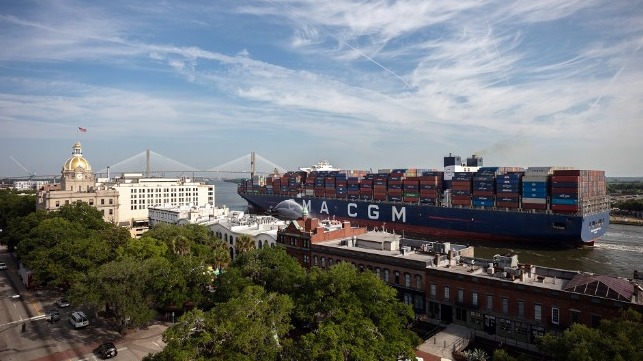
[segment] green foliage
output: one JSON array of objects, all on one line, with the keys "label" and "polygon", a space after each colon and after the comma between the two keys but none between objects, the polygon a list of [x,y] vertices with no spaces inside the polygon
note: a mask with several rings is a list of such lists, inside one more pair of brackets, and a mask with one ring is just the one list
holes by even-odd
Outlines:
[{"label": "green foliage", "polygon": [[121,330],[128,326],[142,326],[154,318],[154,312],[152,308],[156,294],[149,291],[149,285],[153,277],[153,272],[149,272],[154,266],[154,259],[149,259],[142,262],[133,258],[125,258],[118,261],[107,262],[89,272],[85,281],[73,283],[70,293],[72,300],[81,300],[86,304],[98,309],[105,305],[111,315],[115,317]]},{"label": "green foliage", "polygon": [[164,333],[163,338],[167,345],[163,351],[153,356],[148,356],[146,360],[270,360],[275,360],[280,352],[283,338],[291,328],[289,321],[293,303],[289,296],[266,292],[261,286],[251,286],[245,288],[238,297],[221,304],[206,313],[200,310],[192,311],[181,317],[178,322]]},{"label": "green foliage", "polygon": [[637,212],[642,211],[643,211],[643,200],[637,199],[639,200],[635,200],[631,199],[630,200],[622,201],[613,203],[612,206],[614,208],[619,208],[620,210]]},{"label": "green foliage", "polygon": [[235,248],[237,252],[237,253],[241,254],[250,251],[250,250],[255,249],[255,241],[251,236],[247,235],[243,234],[245,235],[241,235],[236,239],[235,244]]},{"label": "green foliage", "polygon": [[10,190],[0,190],[0,229],[2,230],[0,233],[0,244],[7,245],[10,251],[12,251],[17,243],[10,238],[9,221],[26,216],[36,211],[36,198],[34,193],[27,193]]},{"label": "green foliage", "polygon": [[574,324],[559,338],[551,334],[547,334],[537,339],[539,348],[546,354],[551,356],[554,360],[563,361],[571,360],[580,361],[609,360],[637,360],[643,357],[643,331],[640,313],[630,309],[623,312],[619,319],[609,320],[603,320],[598,328],[594,329],[580,324]]},{"label": "green foliage", "polygon": [[643,194],[643,181],[610,181],[607,185],[608,194],[609,193],[613,195],[616,194],[630,195],[639,194]]},{"label": "green foliage", "polygon": [[[263,286],[266,290],[283,294],[293,295],[297,288],[304,280],[306,273],[303,267],[281,247],[268,247],[260,250],[254,249],[248,251],[237,256],[232,264],[232,267],[239,270],[244,278],[245,277],[255,284]],[[225,273],[222,277],[227,277]]]},{"label": "green foliage", "polygon": [[492,359],[494,361],[517,361],[519,360],[514,357],[513,357],[506,352],[505,350],[501,349],[496,349],[493,354]]},{"label": "green foliage", "polygon": [[315,267],[309,274],[296,301],[296,317],[311,325],[314,332],[307,333],[302,338],[298,360],[325,360],[344,359],[355,360],[394,359],[402,354],[409,359],[413,354],[412,348],[420,342],[419,337],[405,327],[414,319],[414,314],[410,306],[399,302],[396,297],[396,291],[384,283],[371,272],[360,272],[349,263],[341,263],[333,266],[328,272]]}]

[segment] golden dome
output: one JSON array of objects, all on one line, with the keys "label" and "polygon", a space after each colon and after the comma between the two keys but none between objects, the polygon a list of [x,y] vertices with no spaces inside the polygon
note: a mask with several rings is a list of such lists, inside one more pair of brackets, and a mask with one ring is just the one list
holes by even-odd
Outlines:
[{"label": "golden dome", "polygon": [[65,162],[63,167],[63,171],[74,171],[78,170],[83,171],[91,171],[91,167],[89,163],[86,159],[82,157],[82,148],[80,142],[76,142],[73,147],[72,156]]}]

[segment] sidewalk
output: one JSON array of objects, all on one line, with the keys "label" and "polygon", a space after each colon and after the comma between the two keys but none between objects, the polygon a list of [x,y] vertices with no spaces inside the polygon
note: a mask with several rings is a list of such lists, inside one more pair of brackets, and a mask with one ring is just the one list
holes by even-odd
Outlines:
[{"label": "sidewalk", "polygon": [[436,357],[429,360],[453,360],[452,352],[454,348],[462,349],[467,346],[468,343],[471,336],[471,331],[465,327],[451,323],[443,330],[425,341],[424,343],[417,347],[417,350]]}]

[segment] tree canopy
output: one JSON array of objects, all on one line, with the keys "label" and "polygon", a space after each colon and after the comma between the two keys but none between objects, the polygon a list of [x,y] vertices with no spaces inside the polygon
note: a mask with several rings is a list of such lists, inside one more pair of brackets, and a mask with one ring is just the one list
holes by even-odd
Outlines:
[{"label": "tree canopy", "polygon": [[557,361],[588,361],[609,360],[622,361],[643,359],[643,327],[641,314],[631,309],[622,312],[621,317],[611,320],[602,320],[598,328],[590,328],[581,324],[574,324],[568,329],[564,331],[562,337],[558,337],[552,334],[547,334],[538,339],[539,349]]}]

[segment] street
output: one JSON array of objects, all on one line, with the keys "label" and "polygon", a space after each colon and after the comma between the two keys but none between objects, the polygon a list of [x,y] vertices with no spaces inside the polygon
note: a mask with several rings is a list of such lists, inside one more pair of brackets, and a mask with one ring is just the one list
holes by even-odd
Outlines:
[{"label": "street", "polygon": [[[140,360],[146,355],[160,351],[165,346],[160,336],[167,326],[161,322],[155,323],[143,329],[130,330],[125,337],[118,333],[105,319],[98,317],[95,313],[73,304],[64,308],[58,308],[54,301],[64,296],[59,290],[28,290],[24,287],[18,274],[18,264],[12,255],[3,246],[0,250],[0,262],[7,263],[8,269],[0,271],[0,361],[19,361],[100,360],[94,350],[103,342],[114,342],[118,350],[118,355],[113,359],[128,361]],[[74,330],[68,320],[71,313],[79,310],[85,312],[89,320],[89,326]],[[45,312],[52,309],[59,310],[60,320],[51,323],[45,317]]]}]

